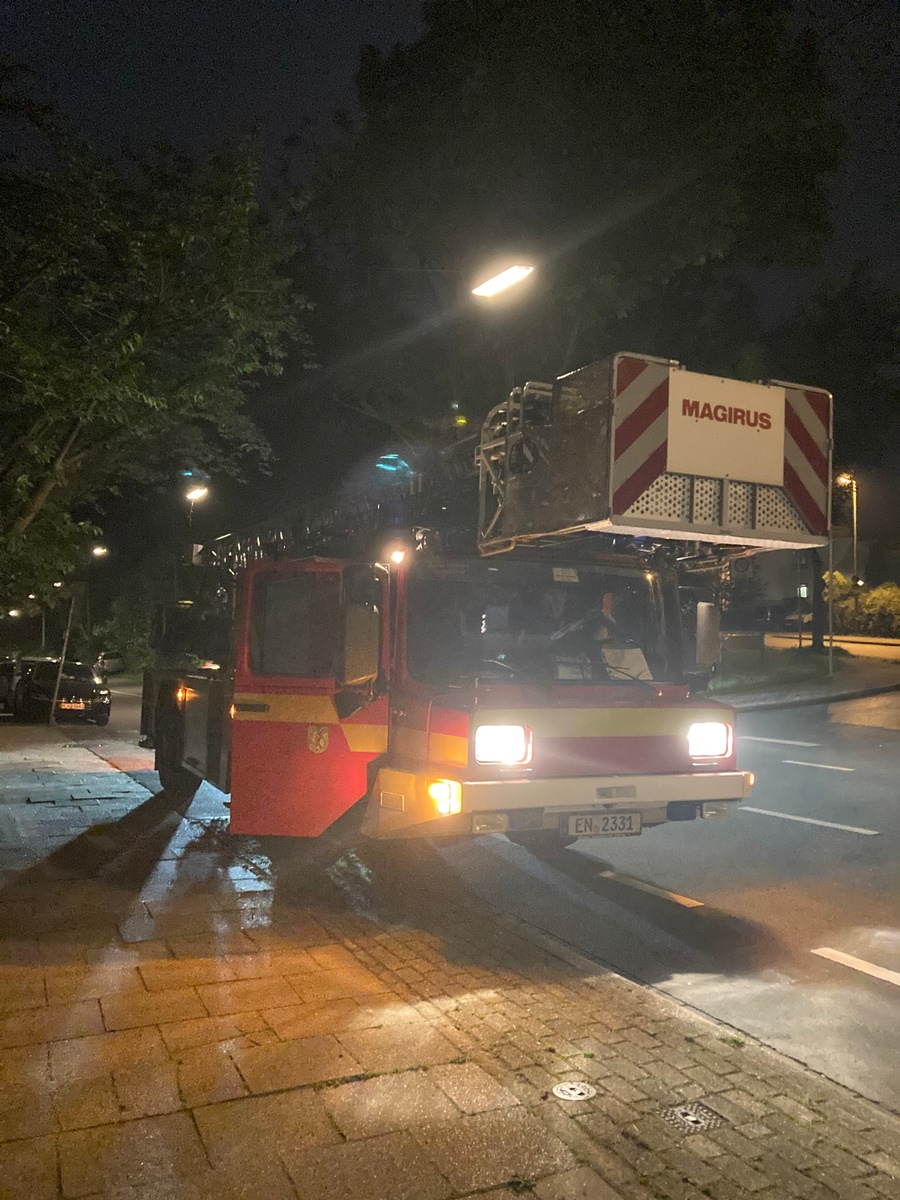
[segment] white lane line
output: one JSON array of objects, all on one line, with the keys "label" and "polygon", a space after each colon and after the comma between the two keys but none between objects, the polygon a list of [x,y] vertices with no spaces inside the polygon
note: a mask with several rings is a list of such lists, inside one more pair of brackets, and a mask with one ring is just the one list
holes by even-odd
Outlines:
[{"label": "white lane line", "polygon": [[743,805],[739,807],[738,812],[748,812],[775,817],[787,820],[815,825],[868,836],[880,836],[880,831],[857,827],[789,814]]},{"label": "white lane line", "polygon": [[883,968],[849,954],[831,948],[823,947],[811,951],[813,954],[861,972],[878,979],[900,986],[900,972]]},{"label": "white lane line", "polygon": [[781,760],[788,765],[796,765],[849,773],[853,773],[857,769],[833,765],[808,762],[796,760]]},{"label": "white lane line", "polygon": [[745,741],[757,742],[813,748],[820,746],[822,744],[803,741],[797,741],[784,739],[760,737],[740,734],[738,739]]},{"label": "white lane line", "polygon": [[602,870],[598,872],[601,876],[673,902],[685,907],[692,908],[704,906],[703,902],[667,890],[634,878],[611,870]]}]

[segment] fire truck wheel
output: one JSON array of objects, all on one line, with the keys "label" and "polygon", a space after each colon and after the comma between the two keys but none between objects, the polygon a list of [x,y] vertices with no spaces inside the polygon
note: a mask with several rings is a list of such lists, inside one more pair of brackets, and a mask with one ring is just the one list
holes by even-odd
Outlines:
[{"label": "fire truck wheel", "polygon": [[506,837],[511,841],[536,854],[549,853],[563,849],[575,842],[578,838],[560,835],[556,830],[541,829],[536,830],[508,831]]}]

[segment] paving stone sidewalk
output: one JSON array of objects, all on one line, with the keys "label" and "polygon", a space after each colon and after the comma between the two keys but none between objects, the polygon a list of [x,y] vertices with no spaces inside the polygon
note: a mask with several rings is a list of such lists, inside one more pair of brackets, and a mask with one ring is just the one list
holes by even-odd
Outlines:
[{"label": "paving stone sidewalk", "polygon": [[[125,745],[66,746],[59,730],[28,731],[30,745],[4,727],[0,737],[0,1193],[2,1200],[238,1200],[443,1200],[474,1195],[490,1200],[700,1200],[874,1200],[900,1196],[900,1119],[649,989],[632,984],[467,895],[427,843],[363,844],[332,854],[229,838],[221,796],[204,788],[184,821],[138,783],[148,759]],[[555,1098],[552,1088],[563,1080],[588,1083],[596,1094],[575,1102]],[[671,1122],[686,1104],[698,1132]]]}]

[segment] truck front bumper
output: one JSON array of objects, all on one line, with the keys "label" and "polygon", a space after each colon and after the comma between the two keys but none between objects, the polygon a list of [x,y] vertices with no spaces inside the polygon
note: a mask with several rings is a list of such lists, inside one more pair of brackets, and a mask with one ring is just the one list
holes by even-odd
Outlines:
[{"label": "truck front bumper", "polygon": [[[591,777],[466,780],[434,772],[407,771],[384,767],[377,773],[362,831],[372,837],[441,836],[511,830],[559,828],[561,819],[572,814],[600,814],[614,812],[640,812],[643,829],[673,820],[725,816],[732,806],[752,794],[753,773],[737,771]],[[461,811],[441,817],[428,793],[429,785],[443,778],[457,784]]]}]

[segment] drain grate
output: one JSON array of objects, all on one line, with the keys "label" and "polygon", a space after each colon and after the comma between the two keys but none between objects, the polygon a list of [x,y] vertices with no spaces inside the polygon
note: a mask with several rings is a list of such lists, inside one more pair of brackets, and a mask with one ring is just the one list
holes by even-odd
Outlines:
[{"label": "drain grate", "polygon": [[596,1089],[589,1084],[581,1081],[566,1081],[554,1086],[552,1090],[554,1096],[562,1100],[575,1101],[590,1099],[596,1095]]},{"label": "drain grate", "polygon": [[663,1116],[665,1121],[688,1133],[697,1133],[722,1126],[726,1123],[723,1117],[701,1103],[687,1103],[674,1106],[664,1111]]}]

